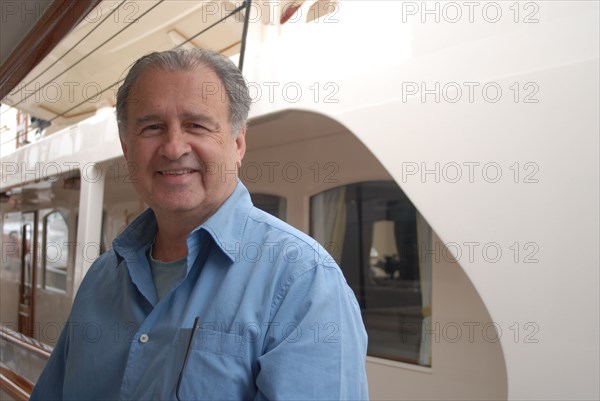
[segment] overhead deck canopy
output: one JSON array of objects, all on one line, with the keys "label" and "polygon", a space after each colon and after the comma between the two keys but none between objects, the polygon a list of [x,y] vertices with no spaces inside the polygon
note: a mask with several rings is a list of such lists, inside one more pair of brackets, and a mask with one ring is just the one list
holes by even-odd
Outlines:
[{"label": "overhead deck canopy", "polygon": [[118,86],[129,66],[139,57],[152,51],[160,51],[182,46],[205,47],[231,56],[240,52],[243,27],[242,2],[207,2],[162,0],[152,1],[103,1],[88,14],[75,29],[60,42],[1,102],[51,122],[56,126],[69,125],[88,117],[101,107],[114,106]]}]

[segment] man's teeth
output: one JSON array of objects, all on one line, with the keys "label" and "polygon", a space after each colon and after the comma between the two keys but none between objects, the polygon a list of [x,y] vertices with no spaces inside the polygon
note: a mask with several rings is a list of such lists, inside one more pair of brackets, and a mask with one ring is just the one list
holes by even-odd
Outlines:
[{"label": "man's teeth", "polygon": [[173,170],[169,171],[160,171],[161,174],[166,175],[178,175],[190,173],[194,172],[194,170]]}]

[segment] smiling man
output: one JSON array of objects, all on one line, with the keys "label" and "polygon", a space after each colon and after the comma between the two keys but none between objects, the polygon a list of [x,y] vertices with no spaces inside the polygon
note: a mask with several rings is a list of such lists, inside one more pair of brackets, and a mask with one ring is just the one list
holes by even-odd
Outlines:
[{"label": "smiling man", "polygon": [[[124,118],[120,118],[123,150],[126,159],[134,169],[132,173],[136,190],[153,210],[160,228],[157,234],[153,257],[162,260],[172,260],[186,255],[186,236],[215,212],[232,193],[237,183],[237,168],[245,154],[245,121],[230,122],[228,103],[223,93],[225,89],[216,73],[208,65],[200,64],[189,70],[169,71],[150,69],[140,73],[123,104],[127,104]],[[242,108],[247,116],[249,104],[242,91]],[[234,89],[239,93],[245,82],[239,81]]]},{"label": "smiling man", "polygon": [[[253,206],[249,194],[236,175],[246,149],[246,121],[251,101],[242,75],[227,58],[206,50],[155,52],[135,62],[118,93],[117,114],[123,151],[137,192],[149,206],[113,243],[113,249],[99,257],[82,282],[68,320],[55,349],[30,399],[111,400],[123,399],[252,400],[327,400],[368,398],[365,370],[366,335],[357,303],[338,266],[313,239]],[[260,251],[257,258],[242,251],[251,247]],[[90,338],[90,326],[100,335]]]}]

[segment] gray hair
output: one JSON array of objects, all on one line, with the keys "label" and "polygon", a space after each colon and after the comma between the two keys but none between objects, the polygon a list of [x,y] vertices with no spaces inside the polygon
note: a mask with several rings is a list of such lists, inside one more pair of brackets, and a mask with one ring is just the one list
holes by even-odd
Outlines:
[{"label": "gray hair", "polygon": [[118,90],[116,110],[119,133],[122,140],[125,138],[127,125],[127,102],[132,87],[143,72],[150,69],[158,69],[170,71],[190,71],[201,65],[209,67],[220,79],[228,98],[229,116],[233,134],[237,136],[241,129],[246,127],[251,100],[246,82],[241,72],[228,58],[216,52],[205,49],[194,48],[189,50],[181,49],[150,53],[137,60],[130,69],[123,83]]}]

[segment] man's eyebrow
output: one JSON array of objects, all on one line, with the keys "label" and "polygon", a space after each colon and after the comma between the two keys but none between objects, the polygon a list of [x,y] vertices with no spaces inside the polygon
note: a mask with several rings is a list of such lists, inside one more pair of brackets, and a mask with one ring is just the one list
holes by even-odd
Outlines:
[{"label": "man's eyebrow", "polygon": [[[218,129],[220,128],[219,123],[211,117],[207,115],[198,113],[184,112],[179,115],[179,118],[185,120],[199,121],[207,123]],[[159,114],[148,114],[137,118],[135,121],[136,125],[138,126],[148,122],[161,120],[164,118]]]},{"label": "man's eyebrow", "polygon": [[216,123],[213,118],[205,114],[189,112],[183,112],[178,116],[182,119],[206,121]]},{"label": "man's eyebrow", "polygon": [[135,122],[137,126],[147,122],[152,121],[156,121],[161,119],[161,117],[157,114],[149,114],[136,118]]}]

